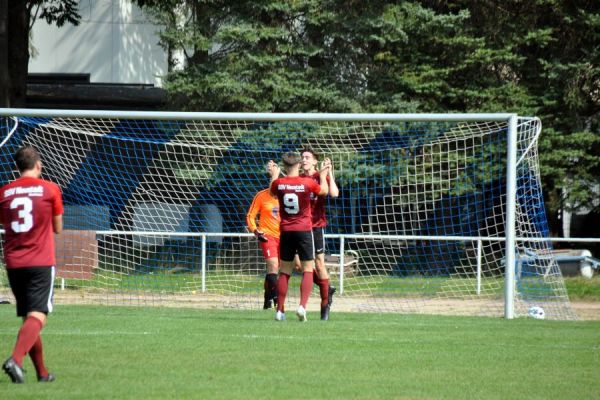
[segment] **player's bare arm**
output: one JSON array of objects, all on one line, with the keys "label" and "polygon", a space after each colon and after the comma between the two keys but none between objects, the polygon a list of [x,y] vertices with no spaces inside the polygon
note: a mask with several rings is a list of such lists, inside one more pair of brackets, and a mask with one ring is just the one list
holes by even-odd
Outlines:
[{"label": "player's bare arm", "polygon": [[280,176],[281,170],[278,164],[272,160],[269,160],[266,167],[267,171],[269,174],[271,178],[269,186],[271,195],[276,196],[276,193],[272,191],[271,184]]},{"label": "player's bare arm", "polygon": [[327,176],[331,167],[331,163],[329,159],[325,159],[321,164],[321,168],[319,172],[320,176],[320,185],[321,189],[319,193],[319,196],[324,196],[328,194],[329,192],[329,186],[327,182]]},{"label": "player's bare arm", "polygon": [[55,215],[57,216],[53,216],[53,221],[52,219],[53,226],[53,230],[55,234],[59,234],[62,232],[63,228],[63,220],[62,215]]},{"label": "player's bare arm", "polygon": [[339,189],[335,181],[333,172],[334,168],[333,164],[329,158],[325,158],[324,162],[329,160],[330,166],[330,167],[328,175],[329,181],[328,180],[329,188],[329,196],[333,198],[337,198],[339,195]]}]

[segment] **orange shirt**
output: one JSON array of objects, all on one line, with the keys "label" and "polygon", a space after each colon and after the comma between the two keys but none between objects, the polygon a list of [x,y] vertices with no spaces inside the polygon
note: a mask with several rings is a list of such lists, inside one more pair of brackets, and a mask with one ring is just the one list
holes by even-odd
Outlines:
[{"label": "orange shirt", "polygon": [[[247,226],[250,232],[254,232],[257,229],[268,235],[279,238],[280,234],[279,225],[280,224],[279,205],[277,197],[271,196],[268,189],[264,189],[257,193],[254,198],[246,216]],[[258,225],[257,227],[256,220],[257,215],[260,215]]]}]

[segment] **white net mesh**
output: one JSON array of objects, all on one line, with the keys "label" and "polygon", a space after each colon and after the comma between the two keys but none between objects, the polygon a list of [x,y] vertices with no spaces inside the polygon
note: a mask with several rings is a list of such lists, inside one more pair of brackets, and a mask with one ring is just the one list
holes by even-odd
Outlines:
[{"label": "white net mesh", "polygon": [[[1,119],[0,126],[7,136],[0,153],[0,172],[3,183],[15,178],[11,155],[23,144],[35,145],[43,155],[44,177],[61,185],[65,204],[65,232],[57,238],[58,275],[56,297],[59,302],[127,304],[186,305],[261,308],[265,265],[254,237],[245,233],[245,215],[255,193],[269,185],[264,167],[269,159],[279,160],[283,152],[311,145],[317,152],[332,159],[341,196],[327,201],[327,263],[338,291],[332,311],[341,310],[502,316],[504,312],[504,277],[507,122],[457,121],[418,122],[405,120],[365,121],[319,121],[308,116],[296,121],[211,119],[160,120],[88,118],[17,117]],[[537,159],[537,138],[541,129],[538,119],[518,120],[517,214],[516,313],[523,316],[531,305],[544,306],[547,318],[574,319],[562,278],[547,241],[529,239],[548,237]],[[297,304],[299,279],[291,278],[289,304]],[[4,272],[0,276],[0,295],[10,296]],[[317,290],[309,302],[309,309],[318,307]]]}]

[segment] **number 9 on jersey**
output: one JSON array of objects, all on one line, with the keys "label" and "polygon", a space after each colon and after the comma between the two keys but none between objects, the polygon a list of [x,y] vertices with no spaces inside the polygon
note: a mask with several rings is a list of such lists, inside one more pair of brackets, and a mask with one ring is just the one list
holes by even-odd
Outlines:
[{"label": "number 9 on jersey", "polygon": [[298,214],[299,210],[299,202],[297,194],[293,193],[287,193],[283,195],[284,209],[288,214],[293,215]]}]

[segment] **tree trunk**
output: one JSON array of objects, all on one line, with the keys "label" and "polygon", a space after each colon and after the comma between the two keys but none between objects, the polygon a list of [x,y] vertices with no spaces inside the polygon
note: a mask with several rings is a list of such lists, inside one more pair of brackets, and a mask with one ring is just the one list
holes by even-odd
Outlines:
[{"label": "tree trunk", "polygon": [[[210,11],[207,5],[199,2],[195,2],[193,11],[197,27],[205,37],[211,37],[211,28]],[[208,61],[209,55],[208,49],[200,49],[196,47],[194,49],[194,53],[189,60],[190,65],[203,65]]]},{"label": "tree trunk", "polygon": [[8,6],[9,0],[0,0],[0,108],[10,107],[9,86],[10,78],[9,80],[8,37]]},{"label": "tree trunk", "polygon": [[22,107],[26,107],[26,93],[28,69],[29,57],[29,22],[30,20],[29,9],[26,1],[7,1],[8,5],[8,50],[9,58],[7,56],[9,81],[8,89],[10,106],[18,108]]}]

